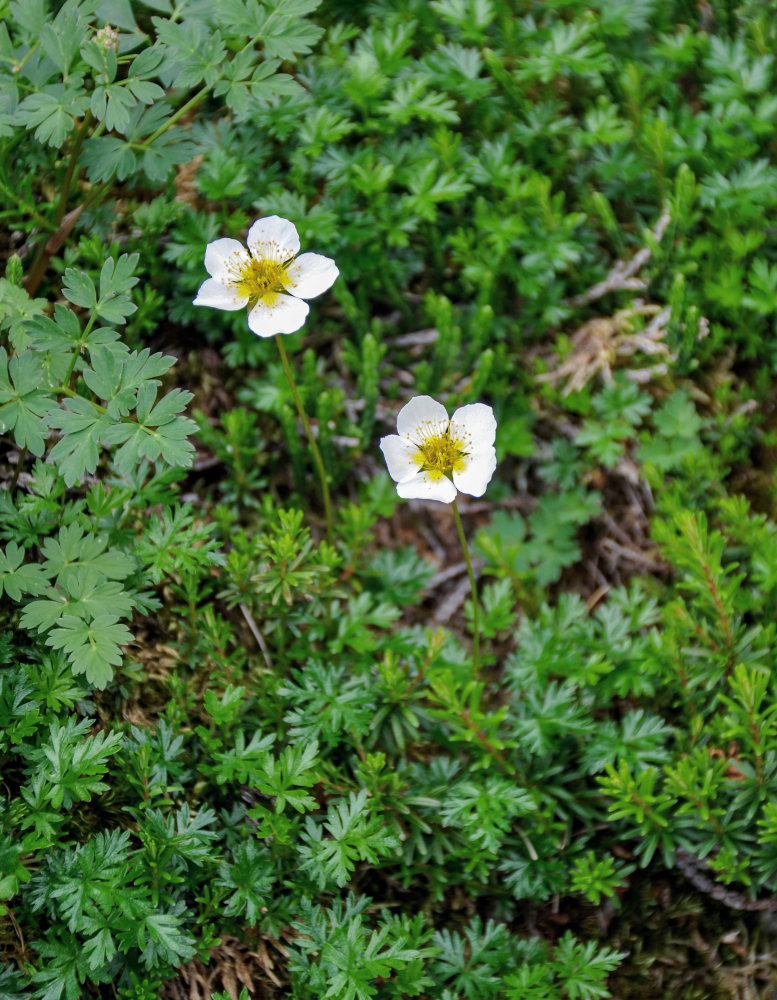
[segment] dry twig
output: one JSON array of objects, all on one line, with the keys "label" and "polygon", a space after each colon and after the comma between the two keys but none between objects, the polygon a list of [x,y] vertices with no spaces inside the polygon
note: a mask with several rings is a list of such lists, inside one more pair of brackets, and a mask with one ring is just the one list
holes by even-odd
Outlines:
[{"label": "dry twig", "polygon": [[[585,291],[567,300],[566,304],[573,307],[579,307],[587,304],[613,291],[628,290],[645,291],[648,284],[645,280],[636,276],[639,271],[650,258],[652,254],[651,247],[642,247],[630,261],[618,260],[605,279]],[[660,242],[671,220],[668,211],[664,211],[659,218],[653,231],[653,237],[656,242]]]},{"label": "dry twig", "polygon": [[272,672],[272,667],[266,642],[255,621],[249,609],[244,603],[240,603],[239,608],[244,619],[261,650],[267,666]]},{"label": "dry twig", "polygon": [[[673,355],[663,340],[670,317],[670,308],[647,303],[637,299],[629,306],[608,317],[597,317],[588,321],[579,328],[572,338],[572,350],[564,362],[554,370],[538,376],[539,381],[556,382],[568,379],[562,394],[567,395],[581,388],[600,371],[608,383],[613,379],[612,369],[617,358],[633,356],[637,352],[670,359]],[[665,361],[645,368],[632,369],[627,372],[628,377],[637,382],[645,382],[657,374],[665,374],[668,369]],[[635,331],[636,317],[652,317],[644,329]]]},{"label": "dry twig", "polygon": [[[628,306],[609,316],[590,319],[579,328],[572,337],[572,349],[565,361],[554,370],[539,376],[539,380],[554,383],[567,379],[563,394],[567,395],[581,388],[599,372],[608,383],[613,380],[612,370],[617,359],[630,358],[639,353],[655,358],[653,363],[644,367],[627,369],[626,374],[631,380],[641,383],[668,372],[667,362],[676,358],[665,342],[666,330],[671,318],[671,308],[647,302],[638,297]],[[647,246],[638,251],[629,261],[618,260],[605,279],[566,302],[570,307],[581,307],[615,291],[647,291],[649,281],[637,275],[652,256],[652,248]],[[652,237],[656,243],[661,241],[671,220],[668,211],[663,211],[653,230]],[[699,337],[705,336],[708,329],[707,319],[701,318],[699,325]],[[639,330],[640,324],[646,320],[648,324]]]}]

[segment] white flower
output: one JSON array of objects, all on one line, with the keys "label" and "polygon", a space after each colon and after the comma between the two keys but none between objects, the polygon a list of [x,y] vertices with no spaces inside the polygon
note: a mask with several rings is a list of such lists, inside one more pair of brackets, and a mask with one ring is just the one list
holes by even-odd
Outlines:
[{"label": "white flower", "polygon": [[296,226],[277,215],[256,220],[249,230],[247,240],[250,253],[235,239],[223,238],[208,244],[205,253],[205,266],[211,277],[201,285],[193,304],[233,311],[249,306],[248,326],[256,335],[263,337],[294,332],[304,324],[310,307],[302,300],[320,295],[332,285],[340,272],[332,259],[313,253],[298,255],[300,244]]},{"label": "white flower", "polygon": [[450,504],[456,498],[457,490],[475,496],[483,495],[496,467],[495,439],[496,423],[491,407],[481,403],[468,404],[457,409],[449,420],[445,406],[428,396],[418,396],[410,400],[399,412],[397,418],[397,434],[383,437],[380,443],[391,477],[396,481],[398,496],[409,499],[432,499]]}]

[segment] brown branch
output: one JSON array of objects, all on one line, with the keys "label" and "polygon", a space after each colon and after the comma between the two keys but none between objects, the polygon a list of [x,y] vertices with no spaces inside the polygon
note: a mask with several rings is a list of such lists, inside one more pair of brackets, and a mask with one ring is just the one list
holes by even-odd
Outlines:
[{"label": "brown branch", "polygon": [[[647,287],[647,282],[643,279],[635,276],[648,261],[653,253],[650,247],[643,247],[628,261],[618,260],[605,279],[585,291],[567,300],[565,304],[574,307],[585,305],[613,291],[628,290],[644,291]],[[658,219],[652,234],[656,242],[660,242],[671,220],[669,212],[665,210]]]}]

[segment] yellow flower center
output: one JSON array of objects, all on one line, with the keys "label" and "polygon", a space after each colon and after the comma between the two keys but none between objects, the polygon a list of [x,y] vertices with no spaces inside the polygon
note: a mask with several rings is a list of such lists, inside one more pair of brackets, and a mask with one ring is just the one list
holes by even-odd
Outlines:
[{"label": "yellow flower center", "polygon": [[417,428],[414,443],[418,449],[411,458],[421,471],[427,472],[430,479],[436,481],[465,469],[468,450],[467,436],[458,432],[452,422],[441,432],[437,422],[425,421]]},{"label": "yellow flower center", "polygon": [[230,285],[242,296],[249,296],[249,309],[260,301],[268,305],[272,305],[278,294],[282,293],[292,284],[284,263],[267,258],[258,259],[252,258],[246,263],[241,262],[230,268]]}]

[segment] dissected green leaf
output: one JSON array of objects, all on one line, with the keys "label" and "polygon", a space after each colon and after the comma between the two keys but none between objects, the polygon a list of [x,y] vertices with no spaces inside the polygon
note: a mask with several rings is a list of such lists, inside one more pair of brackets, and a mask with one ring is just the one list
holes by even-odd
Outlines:
[{"label": "dissected green leaf", "polygon": [[42,368],[40,362],[33,351],[27,350],[9,360],[5,349],[0,346],[0,434],[12,429],[16,444],[21,448],[27,448],[34,456],[41,456],[45,449],[45,444],[51,424],[48,418],[56,404],[52,396],[42,386]]},{"label": "dissected green leaf", "polygon": [[37,596],[46,592],[49,584],[49,578],[44,568],[34,563],[24,563],[25,551],[12,540],[7,545],[4,552],[0,552],[0,597],[4,591],[14,601],[20,601],[23,594]]},{"label": "dissected green leaf", "polygon": [[105,535],[87,534],[81,524],[75,522],[61,528],[57,537],[49,537],[43,540],[41,550],[44,560],[43,567],[48,574],[56,577],[59,584],[66,587],[86,568],[91,568],[110,580],[122,580],[132,572],[135,566],[134,559],[122,552],[112,548],[106,551],[107,539]]},{"label": "dissected green leaf", "polygon": [[14,117],[14,122],[35,129],[34,136],[41,142],[56,147],[61,147],[74,128],[74,120],[83,114],[89,106],[89,98],[78,89],[58,84],[50,84],[26,97],[19,106]]},{"label": "dissected green leaf", "polygon": [[75,305],[90,309],[95,309],[97,302],[97,293],[93,281],[87,273],[76,268],[65,268],[62,291],[66,298]]},{"label": "dissected green leaf", "polygon": [[133,641],[133,635],[125,625],[119,622],[116,615],[104,614],[89,622],[82,618],[65,614],[45,638],[46,643],[56,649],[61,649],[69,658],[75,673],[84,673],[88,682],[102,689],[113,679],[112,667],[122,664],[122,654],[119,647]]},{"label": "dissected green leaf", "polygon": [[67,409],[60,409],[49,416],[50,425],[58,428],[64,433],[50,453],[50,459],[55,462],[67,485],[72,486],[87,473],[93,473],[96,469],[102,444],[106,433],[115,423],[114,419],[107,413],[102,412],[86,399],[76,397],[67,401]]}]

